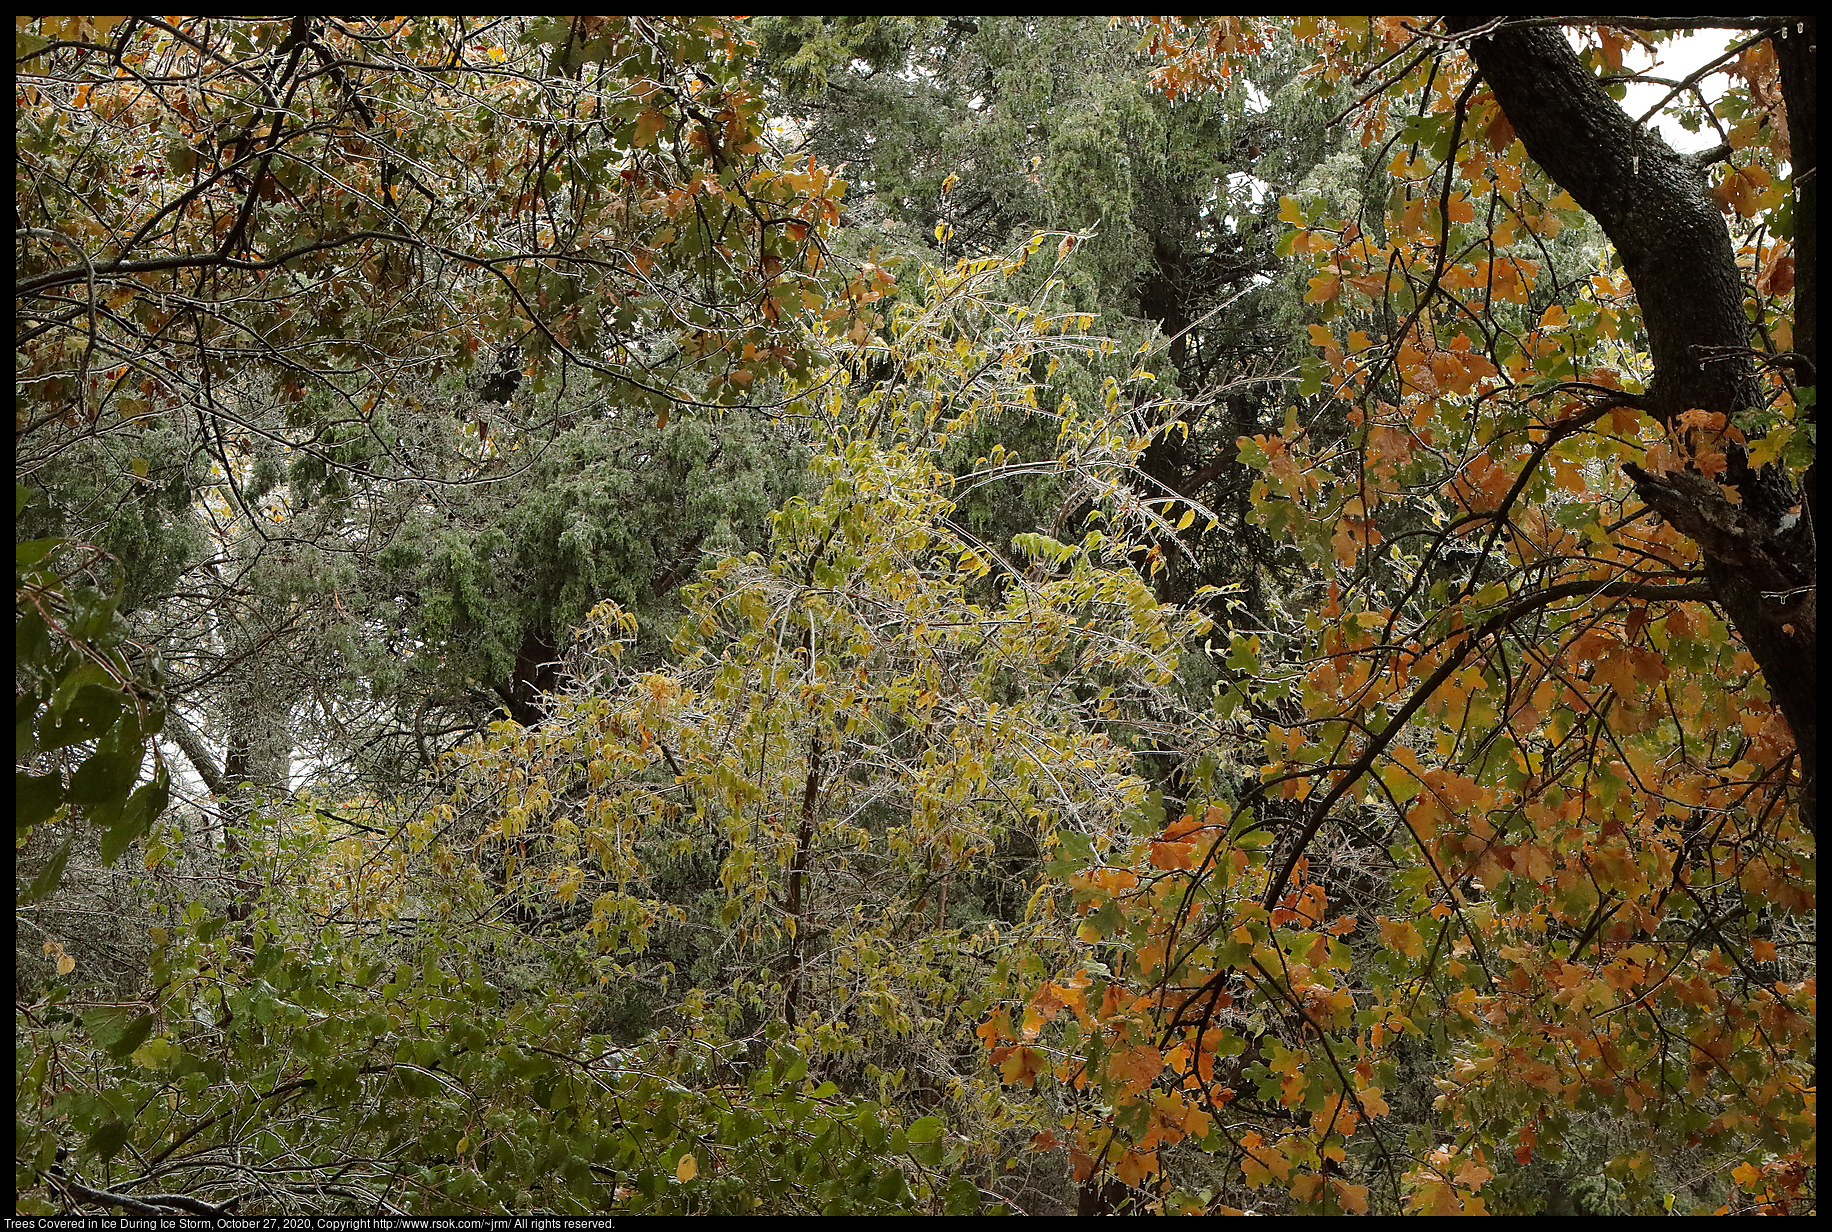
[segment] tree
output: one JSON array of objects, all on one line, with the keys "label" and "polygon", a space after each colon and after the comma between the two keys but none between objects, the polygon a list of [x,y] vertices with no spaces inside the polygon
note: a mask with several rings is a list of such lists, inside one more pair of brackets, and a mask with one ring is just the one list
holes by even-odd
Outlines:
[{"label": "tree", "polygon": [[[1050,969],[1064,931],[1034,864],[1055,843],[1103,851],[1145,785],[1127,771],[1127,731],[1165,703],[1187,619],[1156,604],[1114,534],[1093,533],[1080,545],[1020,534],[1007,553],[950,525],[947,475],[935,465],[954,437],[1007,404],[1034,404],[1033,359],[1085,348],[1081,315],[1049,310],[1061,283],[1046,279],[1026,305],[999,296],[1023,261],[986,258],[924,276],[891,312],[885,334],[864,344],[861,367],[888,357],[902,379],[854,390],[843,380],[808,405],[829,434],[811,492],[776,515],[769,555],[724,560],[693,589],[668,670],[623,678],[579,673],[585,684],[539,730],[504,729],[467,758],[459,815],[485,806],[471,828],[481,856],[499,861],[504,891],[572,934],[593,936],[601,984],[670,988],[652,1015],[659,1040],[687,1031],[732,1066],[767,1040],[784,1040],[807,1059],[809,1079],[852,1098],[874,1092],[903,1121],[933,1112],[947,1125],[948,1207],[1006,1192],[1008,1182],[985,1166],[1000,1141],[1035,1131],[1035,1115],[1003,1099],[977,1065],[978,988],[997,971]],[[1132,403],[1115,384],[1095,408],[1064,401],[1055,413],[1063,471],[1112,492],[1142,442],[1125,429]],[[999,1057],[1007,1075],[1035,1068],[1038,1055],[1021,1048]],[[944,1200],[940,1178],[910,1177],[913,1192]],[[1000,582],[986,603],[981,584],[995,569]]]},{"label": "tree", "polygon": [[[1127,731],[1149,721],[1174,679],[1179,643],[1206,623],[1160,607],[1128,562],[1124,513],[1077,545],[1022,535],[1009,553],[951,530],[941,454],[951,437],[1009,401],[1034,406],[1033,358],[1090,347],[1083,314],[1053,311],[1061,283],[1046,279],[1028,306],[1003,299],[1004,279],[1027,260],[1069,255],[1038,236],[1023,258],[970,261],[928,277],[861,349],[896,361],[902,381],[857,392],[840,367],[799,390],[795,405],[829,432],[812,491],[778,512],[768,554],[723,559],[692,591],[666,671],[623,673],[617,649],[635,623],[612,604],[596,612],[571,667],[575,684],[538,728],[498,722],[487,740],[458,751],[451,796],[328,848],[314,818],[277,812],[250,843],[264,881],[299,885],[292,900],[259,904],[242,941],[199,907],[157,927],[155,975],[162,989],[149,1013],[92,1007],[84,1016],[86,1073],[43,1046],[68,1016],[53,1007],[29,1027],[37,1059],[21,1090],[36,1124],[21,1146],[48,1171],[46,1107],[86,1138],[52,1186],[97,1201],[132,1195],[158,1176],[213,1212],[243,1187],[225,1152],[256,1152],[269,1188],[240,1209],[788,1211],[964,1210],[1004,1196],[993,1147],[1034,1134],[1038,1118],[1006,1101],[979,1063],[977,990],[990,975],[1051,968],[1067,927],[1035,865],[1039,850],[1108,850],[1146,786],[1130,770]],[[1109,494],[1144,442],[1129,429],[1135,393],[1114,384],[1096,407],[1059,406],[1063,469]],[[590,1029],[604,987],[655,989],[655,1030],[629,1042]],[[1043,1063],[1022,1047],[1000,1059],[1008,1079]],[[983,608],[972,593],[999,569],[998,602]],[[1012,861],[1016,893],[979,870]],[[128,1117],[122,1110],[151,1104],[170,1117]],[[228,958],[226,987],[208,970]]]},{"label": "tree", "polygon": [[[1707,1201],[1784,1211],[1802,1200],[1811,1144],[1812,709],[1795,687],[1812,676],[1811,358],[1789,345],[1800,269],[1784,204],[1811,217],[1810,161],[1783,192],[1786,123],[1806,103],[1778,87],[1783,23],[1765,23],[1717,61],[1742,80],[1712,105],[1731,161],[1716,183],[1621,115],[1602,83],[1634,36],[1612,23],[1588,28],[1587,67],[1548,21],[1477,20],[1446,36],[1425,20],[1303,21],[1320,88],[1344,85],[1366,143],[1382,142],[1392,191],[1355,217],[1331,217],[1326,202],[1285,202],[1286,251],[1311,264],[1317,361],[1283,432],[1241,444],[1264,474],[1255,500],[1265,526],[1300,548],[1328,582],[1304,624],[1234,634],[1227,707],[1277,707],[1257,783],[1238,797],[1225,783],[1151,842],[1066,872],[1122,959],[1082,1074],[1111,1094],[1113,1112],[1075,1123],[1081,1171],[1142,1184],[1186,1137],[1227,1156],[1240,1195],[1277,1180],[1303,1208],[1362,1209],[1374,1198],[1428,1212],[1528,1206],[1532,1161],[1583,1149],[1639,1204],[1691,1168]],[[1188,28],[1165,18],[1145,29],[1166,89],[1189,90],[1245,70],[1266,32],[1230,18]],[[1613,243],[1582,281],[1562,277],[1546,244],[1589,206]],[[1408,1136],[1385,1099],[1422,1057],[1441,1094]],[[1305,429],[1343,406],[1353,433],[1339,447]],[[1355,885],[1371,869],[1386,885],[1372,896]],[[1241,806],[1279,825],[1253,832]]]},{"label": "tree", "polygon": [[[766,144],[758,99],[742,78],[746,47],[718,22],[339,20],[37,18],[20,29],[17,472],[45,494],[21,520],[26,537],[95,542],[131,627],[176,669],[166,677],[172,737],[210,793],[243,813],[253,799],[283,792],[313,711],[338,739],[311,752],[325,770],[354,756],[368,773],[481,721],[496,704],[527,715],[557,631],[603,595],[552,604],[564,553],[536,532],[476,535],[472,547],[514,546],[514,560],[472,560],[428,525],[503,507],[553,470],[522,461],[558,448],[576,422],[656,417],[663,434],[672,408],[745,402],[781,372],[802,372],[837,183],[814,166],[786,167]],[[506,409],[527,365],[530,398],[570,392],[571,425]],[[403,697],[400,651],[418,639],[447,670]],[[667,590],[698,562],[684,540],[687,561],[648,562]],[[463,611],[466,596],[496,602],[484,637]],[[309,668],[330,662],[365,680],[331,684]],[[510,594],[464,594],[477,569]],[[713,529],[703,511],[674,523],[685,537]],[[755,541],[762,509],[737,514]],[[490,369],[455,391],[481,353]],[[352,724],[352,694],[370,707]]]},{"label": "tree", "polygon": [[[1076,17],[960,16],[927,18],[787,17],[758,20],[759,72],[822,161],[850,167],[840,247],[920,261],[951,259],[1022,241],[1036,228],[1095,231],[1069,262],[1065,279],[1080,308],[1096,314],[1122,349],[1093,361],[1065,358],[1044,396],[1096,396],[1106,375],[1123,376],[1139,346],[1150,347],[1151,366],[1187,394],[1205,393],[1185,408],[1186,430],[1154,437],[1130,483],[1178,521],[1192,499],[1204,513],[1181,535],[1160,531],[1154,583],[1162,597],[1184,601],[1206,585],[1240,588],[1252,606],[1264,602],[1270,546],[1244,516],[1251,475],[1236,457],[1235,440],[1273,425],[1279,378],[1295,363],[1294,304],[1275,253],[1277,192],[1294,191],[1343,140],[1321,124],[1327,113],[1312,92],[1291,87],[1301,61],[1289,39],[1270,46],[1250,88],[1239,81],[1223,92],[1174,99],[1150,87],[1133,33]],[[1062,497],[1034,479],[1021,491],[978,485],[956,514],[975,532],[998,542],[1033,527]],[[1035,421],[1008,417],[985,423],[949,465],[965,475],[993,444],[1046,461],[1054,443]]]},{"label": "tree", "polygon": [[[1723,223],[1720,201],[1747,217],[1783,202],[1749,197],[1745,184],[1772,184],[1776,165],[1785,159],[1792,172],[1792,219],[1779,220],[1774,230],[1790,251],[1766,254],[1770,263],[1792,257],[1793,303],[1810,304],[1817,290],[1812,246],[1802,253],[1794,237],[1811,246],[1815,213],[1815,20],[1779,18],[1760,25],[1740,50],[1750,88],[1745,125],[1709,158],[1730,160],[1721,194],[1706,193],[1698,169],[1635,126],[1555,30],[1464,18],[1446,19],[1447,30],[1468,35],[1471,58],[1531,157],[1603,225],[1635,290],[1653,368],[1640,409],[1676,439],[1685,439],[1687,414],[1705,415],[1717,436],[1688,443],[1695,454],[1723,453],[1723,466],[1701,461],[1670,472],[1624,463],[1642,500],[1698,545],[1714,598],[1760,666],[1795,740],[1802,823],[1813,831],[1816,764],[1816,583],[1812,464],[1796,475],[1779,459],[1751,462],[1741,423],[1773,399],[1757,383],[1758,365],[1795,376],[1784,394],[1795,403],[1793,384],[1814,387],[1816,336],[1810,307],[1804,337],[1793,327],[1777,340],[1758,300],[1755,327],[1766,335],[1754,349],[1744,276]],[[1771,268],[1766,289],[1780,297]],[[1804,423],[1812,424],[1812,403],[1805,404]]]},{"label": "tree", "polygon": [[[808,326],[847,298],[826,299],[822,235],[835,221],[838,184],[823,168],[777,160],[743,76],[745,45],[718,21],[400,21],[46,18],[20,28],[17,472],[44,495],[20,514],[20,859],[31,922],[50,926],[44,971],[60,981],[80,958],[93,1044],[131,1073],[151,1023],[93,972],[146,976],[145,918],[173,889],[159,862],[185,861],[188,941],[219,965],[252,957],[265,939],[251,888],[274,881],[274,847],[305,842],[281,797],[312,706],[331,730],[312,751],[332,788],[402,785],[386,754],[451,740],[413,721],[452,677],[503,669],[509,705],[526,703],[493,638],[397,604],[443,596],[387,548],[453,509],[469,515],[492,504],[438,499],[554,475],[509,460],[544,452],[587,418],[585,453],[633,419],[691,475],[719,446],[670,429],[670,412],[748,402],[781,374],[809,372]],[[22,1158],[45,1171],[73,1123],[93,1158],[112,1158],[128,1123],[112,1103],[59,1101],[39,1080],[73,1022],[56,989],[19,1026],[32,1074]],[[151,780],[133,791],[160,720],[210,794],[229,807],[226,862],[155,827],[169,784],[156,747]],[[102,877],[94,899],[43,901],[72,852],[68,824],[83,815],[101,826],[104,861],[145,833],[150,878]],[[563,569],[531,527],[514,562],[478,561],[515,599],[547,601],[546,624],[504,636],[513,649],[601,597],[527,595]],[[205,1069],[251,1077],[290,1046],[244,1014]],[[453,660],[417,698],[375,669],[421,639],[427,660]],[[298,951],[312,986],[353,958],[342,942]],[[696,541],[646,570],[665,593],[698,564]],[[524,381],[529,392],[574,424],[497,414]],[[724,510],[728,546],[762,530],[756,507]],[[698,508],[668,528],[690,537],[717,528]],[[719,474],[741,487],[750,446],[738,445]],[[173,987],[175,1014],[199,986]],[[371,702],[348,729],[352,697]]]},{"label": "tree", "polygon": [[[742,83],[743,45],[719,22],[405,20],[385,25],[301,18],[291,21],[52,18],[21,32],[22,130],[21,375],[32,395],[28,442],[97,423],[104,411],[133,421],[183,398],[235,422],[212,388],[252,361],[273,362],[275,393],[296,403],[310,387],[334,394],[343,422],[359,422],[406,372],[435,372],[510,337],[536,358],[557,352],[661,411],[674,402],[731,401],[762,374],[807,368],[794,331],[819,258],[814,230],[831,215],[831,182],[808,170],[771,165],[759,126],[759,102]],[[120,175],[115,151],[137,151]],[[28,465],[46,446],[22,449]]]},{"label": "tree", "polygon": [[[223,1213],[1532,1212],[1805,1211],[1815,1204],[1812,678],[1813,250],[1812,26],[1753,18],[1662,104],[1724,149],[1683,158],[1613,108],[1637,61],[1694,19],[767,19],[33,19],[22,27],[21,462],[18,591],[22,910],[15,1087],[21,1210]],[[179,748],[215,799],[160,813],[172,751]],[[110,181],[101,154],[159,140],[172,157]],[[1089,234],[1089,205],[1127,215]]]}]

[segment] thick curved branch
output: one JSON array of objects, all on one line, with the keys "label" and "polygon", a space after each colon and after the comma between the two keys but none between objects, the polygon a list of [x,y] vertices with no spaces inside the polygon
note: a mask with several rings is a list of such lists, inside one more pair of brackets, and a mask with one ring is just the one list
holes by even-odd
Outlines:
[{"label": "thick curved branch", "polygon": [[185,755],[200,779],[213,796],[226,799],[231,793],[231,786],[195,729],[175,710],[169,710],[166,715],[164,729]]},{"label": "thick curved branch", "polygon": [[[1532,159],[1600,223],[1620,255],[1639,302],[1655,369],[1645,407],[1685,448],[1699,445],[1681,425],[1691,409],[1723,416],[1725,425],[1762,404],[1740,270],[1722,213],[1707,191],[1701,168],[1623,112],[1555,27],[1526,26],[1510,19],[1462,15],[1446,18],[1447,29],[1467,40],[1470,54]],[[1735,438],[1709,443],[1723,451],[1724,467],[1714,479],[1693,471],[1659,476],[1633,464],[1626,468],[1641,498],[1699,544],[1715,596],[1761,668],[1771,695],[1785,716],[1800,754],[1799,802],[1803,823],[1814,830],[1817,726],[1816,548],[1811,501],[1812,473],[1802,475],[1804,494],[1778,464],[1754,470]],[[1783,76],[1789,113],[1806,119],[1800,154],[1811,164],[1814,154],[1812,20],[1770,17],[1747,25],[1775,30],[1778,55],[1792,66]],[[1811,216],[1816,167],[1795,178],[1800,201]],[[1796,300],[1812,296],[1809,283],[1796,287]],[[1808,307],[1808,346],[1813,345],[1814,316]]]},{"label": "thick curved branch", "polygon": [[93,277],[184,269],[199,269],[221,267],[247,271],[274,269],[313,253],[335,249],[366,240],[377,240],[423,247],[422,241],[402,234],[364,230],[301,246],[265,260],[238,259],[214,252],[187,254],[137,260],[119,259],[94,265],[72,265],[34,275],[16,283],[15,296],[19,298]]},{"label": "thick curved branch", "polygon": [[220,1218],[231,1213],[228,1206],[216,1206],[182,1194],[163,1194],[129,1195],[96,1189],[64,1176],[54,1174],[51,1178],[52,1185],[84,1203],[120,1208],[131,1215],[170,1217],[175,1210],[207,1218]]},{"label": "thick curved branch", "polygon": [[1463,638],[1373,739],[1361,757],[1352,764],[1314,807],[1302,833],[1290,849],[1278,874],[1270,881],[1261,902],[1269,909],[1276,905],[1303,854],[1328,815],[1330,808],[1371,770],[1376,761],[1406,727],[1418,710],[1446,683],[1480,642],[1504,629],[1517,620],[1561,600],[1580,596],[1636,599],[1646,601],[1703,600],[1715,598],[1709,583],[1668,586],[1619,580],[1601,583],[1580,580],[1562,583],[1527,596],[1483,623],[1474,633]]}]

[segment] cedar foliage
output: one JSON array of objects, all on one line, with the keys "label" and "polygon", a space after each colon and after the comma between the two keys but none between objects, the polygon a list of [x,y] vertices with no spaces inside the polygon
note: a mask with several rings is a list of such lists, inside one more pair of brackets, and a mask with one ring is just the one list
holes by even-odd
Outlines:
[{"label": "cedar foliage", "polygon": [[784,19],[21,18],[18,35],[16,1192],[19,1212],[238,1213],[1810,1213],[1815,1207],[1814,21],[1750,18],[1663,106],[1723,146],[1684,157],[1616,104],[1633,61],[1697,19]]}]

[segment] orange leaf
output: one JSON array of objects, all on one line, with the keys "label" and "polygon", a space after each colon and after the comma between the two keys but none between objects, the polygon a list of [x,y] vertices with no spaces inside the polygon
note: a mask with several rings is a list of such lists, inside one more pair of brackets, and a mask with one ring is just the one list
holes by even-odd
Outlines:
[{"label": "orange leaf", "polygon": [[1174,842],[1153,842],[1150,846],[1151,863],[1157,868],[1166,870],[1194,868],[1195,844]]},{"label": "orange leaf", "polygon": [[1415,926],[1407,921],[1394,921],[1384,917],[1379,917],[1379,929],[1382,942],[1387,948],[1397,950],[1410,959],[1421,957],[1425,951],[1425,942]]},{"label": "orange leaf", "polygon": [[1156,1173],[1160,1169],[1156,1151],[1134,1151],[1128,1150],[1117,1163],[1114,1171],[1119,1179],[1129,1185],[1138,1185],[1148,1176]]},{"label": "orange leaf", "polygon": [[1136,1095],[1156,1079],[1163,1068],[1163,1056],[1156,1048],[1146,1045],[1122,1050],[1115,1053],[1109,1061],[1107,1073],[1123,1082],[1127,1094]]},{"label": "orange leaf", "polygon": [[1012,1030],[1008,1011],[1000,1009],[989,1014],[986,1020],[976,1028],[975,1032],[989,1047],[1001,1040],[1011,1038]]},{"label": "orange leaf", "polygon": [[1351,1214],[1366,1214],[1369,1207],[1369,1187],[1354,1185],[1331,1178],[1330,1185],[1342,1209]]},{"label": "orange leaf", "polygon": [[657,136],[667,124],[667,117],[663,112],[651,107],[645,107],[639,112],[633,137],[633,143],[638,147],[646,147],[654,143]]},{"label": "orange leaf", "polygon": [[1249,1132],[1241,1137],[1240,1144],[1245,1152],[1240,1161],[1247,1184],[1251,1187],[1258,1187],[1273,1179],[1284,1181],[1290,1172],[1291,1164],[1276,1147],[1265,1143],[1257,1132]]},{"label": "orange leaf", "polygon": [[1037,1076],[1047,1068],[1047,1058],[1041,1050],[1026,1045],[1013,1048],[1001,1066],[1001,1077],[1007,1085],[1033,1086]]}]

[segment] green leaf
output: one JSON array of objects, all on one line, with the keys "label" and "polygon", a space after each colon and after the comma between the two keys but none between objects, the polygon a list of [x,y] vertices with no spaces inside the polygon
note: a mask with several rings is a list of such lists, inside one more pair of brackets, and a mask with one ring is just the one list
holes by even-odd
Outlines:
[{"label": "green leaf", "polygon": [[92,1152],[105,1164],[126,1144],[130,1132],[127,1124],[118,1120],[111,1120],[101,1126],[89,1136],[85,1144],[86,1149]]},{"label": "green leaf", "polygon": [[86,759],[71,778],[68,794],[70,803],[89,806],[106,806],[113,803],[117,811],[130,792],[144,760],[144,751],[137,737],[137,729],[129,733],[130,723],[120,723],[99,745],[96,751]]},{"label": "green leaf", "polygon": [[48,819],[62,802],[63,796],[62,775],[56,772],[42,776],[34,776],[24,771],[16,771],[16,836],[22,837],[37,825]]},{"label": "green leaf", "polygon": [[119,689],[103,684],[85,683],[70,693],[59,717],[56,702],[46,709],[37,740],[39,749],[47,751],[98,738],[113,725],[125,703],[125,697]]},{"label": "green leaf", "polygon": [[860,1136],[869,1149],[876,1150],[883,1146],[887,1137],[885,1130],[877,1116],[875,1105],[867,1104],[860,1107],[855,1114],[854,1123]]},{"label": "green leaf", "polygon": [[260,947],[249,969],[249,977],[254,978],[266,977],[286,954],[283,946],[272,941]]},{"label": "green leaf", "polygon": [[72,629],[75,634],[93,641],[100,640],[113,629],[117,608],[122,598],[121,594],[104,595],[74,591],[70,595],[73,616]]},{"label": "green leaf", "polygon": [[945,1126],[941,1119],[933,1116],[928,1116],[919,1119],[910,1125],[906,1132],[907,1139],[913,1143],[927,1143],[937,1141],[944,1132]]},{"label": "green leaf", "polygon": [[106,832],[100,844],[100,857],[105,864],[110,864],[150,827],[163,812],[169,800],[169,787],[162,773],[158,778],[141,786],[133,792],[122,812],[120,819]]},{"label": "green leaf", "polygon": [[981,1211],[982,1199],[979,1189],[964,1174],[957,1172],[950,1180],[943,1196],[943,1210],[946,1215],[971,1215]]},{"label": "green leaf", "polygon": [[38,875],[18,896],[19,905],[28,905],[42,900],[55,890],[60,881],[69,857],[72,838],[66,838]]},{"label": "green leaf", "polygon": [[81,1021],[86,1031],[109,1055],[117,1059],[127,1058],[146,1040],[155,1021],[151,1013],[135,1015],[132,1007],[116,1006],[105,1006],[93,1009],[82,1015]]},{"label": "green leaf", "polygon": [[16,544],[16,569],[23,569],[36,564],[52,550],[64,541],[60,538],[42,538]]}]

